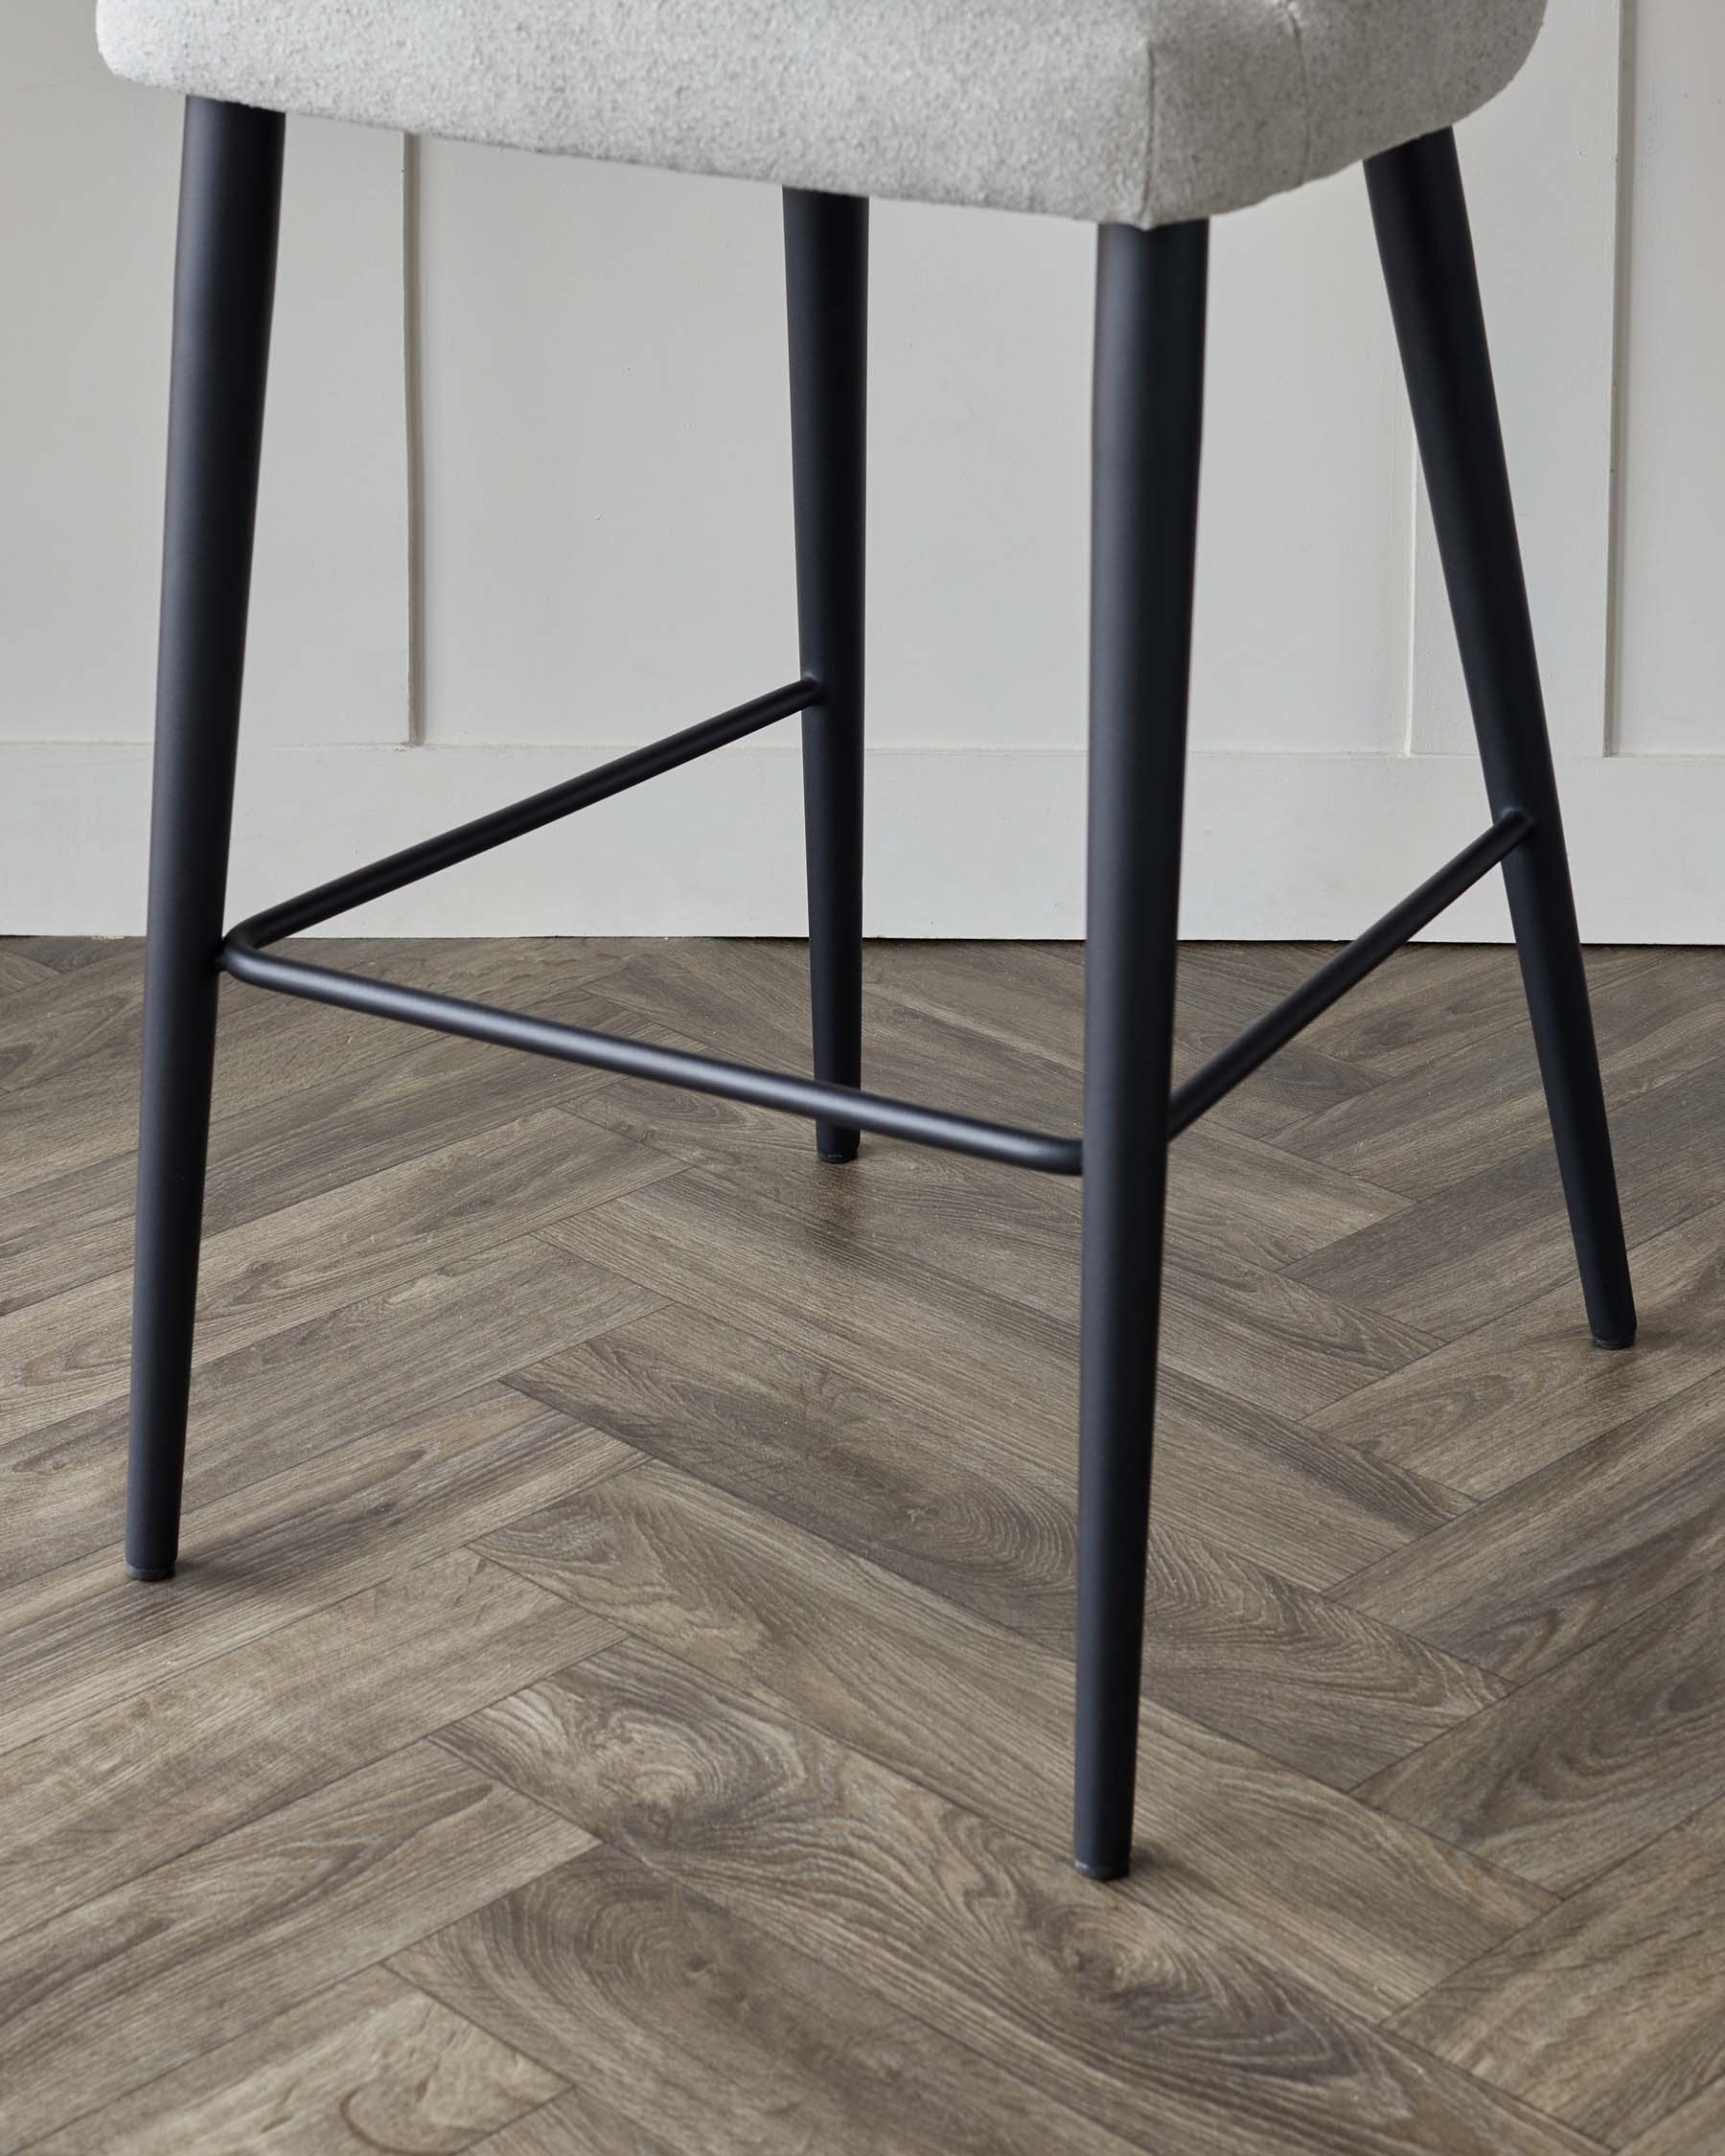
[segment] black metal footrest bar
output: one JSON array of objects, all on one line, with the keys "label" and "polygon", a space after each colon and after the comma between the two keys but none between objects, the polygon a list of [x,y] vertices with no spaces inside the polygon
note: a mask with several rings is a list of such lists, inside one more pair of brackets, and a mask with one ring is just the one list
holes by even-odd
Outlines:
[{"label": "black metal footrest bar", "polygon": [[227,973],[255,985],[436,1030],[913,1142],[1049,1173],[1077,1174],[1081,1165],[1079,1141],[1003,1126],[793,1075],[772,1072],[356,976],[258,952],[239,929],[224,945],[220,960]]},{"label": "black metal footrest bar", "polygon": [[1483,835],[1175,1089],[1170,1108],[1170,1138],[1179,1135],[1436,918],[1524,841],[1533,825],[1522,811],[1507,812]]},{"label": "black metal footrest bar", "polygon": [[[820,684],[805,678],[563,784],[352,872],[240,924],[222,944],[218,963],[230,975],[255,986],[430,1029],[1036,1171],[1069,1176],[1082,1173],[1082,1140],[1008,1126],[846,1088],[579,1028],[276,955],[266,947],[608,797],[821,701]],[[1169,1136],[1175,1137],[1503,860],[1530,832],[1530,818],[1517,810],[1499,818],[1490,829],[1174,1091]]]},{"label": "black metal footrest bar", "polygon": [[1008,1127],[800,1077],[768,1071],[532,1018],[275,955],[266,947],[641,783],[822,701],[821,684],[805,678],[517,803],[343,876],[245,921],[227,935],[218,957],[223,971],[252,985],[428,1028],[919,1143],[1050,1173],[1079,1173],[1079,1141]]},{"label": "black metal footrest bar", "polygon": [[823,692],[818,682],[803,678],[551,788],[369,864],[251,918],[233,933],[260,948],[268,946],[610,797],[820,702]]}]

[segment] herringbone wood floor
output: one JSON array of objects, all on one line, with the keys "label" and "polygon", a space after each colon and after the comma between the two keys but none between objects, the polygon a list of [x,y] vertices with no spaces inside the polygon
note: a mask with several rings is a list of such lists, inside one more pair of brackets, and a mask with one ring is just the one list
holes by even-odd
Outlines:
[{"label": "herringbone wood floor", "polygon": [[[1492,950],[1409,952],[1180,1144],[1176,1155],[1137,1872],[1107,1890],[1067,1869],[1077,1189],[874,1142],[852,1170],[821,1170],[804,1126],[227,989],[182,1571],[170,1586],[129,1586],[118,1571],[139,958],[133,946],[0,943],[0,2152],[425,2151],[632,2156],[715,2151],[1018,2156],[1714,2151],[1725,2129],[1725,952],[1599,952],[1592,969],[1644,1318],[1641,1346],[1608,1358],[1587,1344],[1511,957]],[[1081,963],[1072,948],[895,947],[870,952],[869,1076],[884,1089],[1075,1128]],[[561,1015],[789,1065],[804,1059],[802,952],[789,945],[349,945],[350,963]],[[1205,1055],[1315,961],[1309,950],[1200,947],[1187,953],[1180,1004],[1184,1062]]]}]

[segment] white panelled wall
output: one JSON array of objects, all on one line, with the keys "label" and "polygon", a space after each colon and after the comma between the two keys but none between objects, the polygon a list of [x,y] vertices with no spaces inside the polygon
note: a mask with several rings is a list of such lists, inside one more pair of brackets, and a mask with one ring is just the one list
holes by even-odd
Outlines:
[{"label": "white panelled wall", "polygon": [[[530,157],[292,123],[231,900],[238,913],[794,676],[778,198],[770,189]],[[1552,0],[1549,32],[1521,81],[1460,132],[1587,937],[1725,941],[1725,290],[1715,271],[1725,199],[1725,9],[1701,0]],[[1358,173],[1220,222],[1215,242],[1184,932],[1197,936],[1346,936],[1475,833],[1485,810]],[[1081,931],[1088,363],[1092,236],[1055,222],[884,203],[873,218],[868,926],[879,935],[1072,935]],[[104,78],[82,0],[6,0],[0,44],[0,932],[135,931],[142,918],[177,107]],[[339,924],[410,933],[801,932],[800,796],[793,724]],[[1445,934],[1503,933],[1493,889],[1446,917]]]}]

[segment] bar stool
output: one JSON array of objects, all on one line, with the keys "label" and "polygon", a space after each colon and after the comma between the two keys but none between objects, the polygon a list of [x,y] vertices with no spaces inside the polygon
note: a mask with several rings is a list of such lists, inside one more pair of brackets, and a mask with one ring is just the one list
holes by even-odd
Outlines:
[{"label": "bar stool", "polygon": [[[1166,1154],[1169,1140],[1494,865],[1503,868],[1593,1338],[1626,1347],[1636,1322],[1604,1105],[1453,124],[1506,85],[1534,43],[1542,0],[100,0],[102,51],[118,75],[185,94],[150,883],[126,1552],[133,1577],[162,1580],[175,1565],[219,972],[263,988],[812,1117],[822,1160],[850,1162],[862,1131],[1084,1180],[1074,1854],[1084,1873],[1116,1877],[1131,1856]],[[287,111],[538,149],[769,180],[784,188],[799,649],[798,677],[751,702],[222,929]],[[1096,224],[1085,1072],[1081,1140],[885,1098],[861,1089],[864,416],[868,207],[872,195],[1046,213]],[[1363,161],[1477,728],[1491,822],[1475,842],[1178,1089],[1170,1069],[1210,217]],[[798,712],[802,714],[815,1077],[763,1071],[349,975],[273,951],[280,940]]]}]

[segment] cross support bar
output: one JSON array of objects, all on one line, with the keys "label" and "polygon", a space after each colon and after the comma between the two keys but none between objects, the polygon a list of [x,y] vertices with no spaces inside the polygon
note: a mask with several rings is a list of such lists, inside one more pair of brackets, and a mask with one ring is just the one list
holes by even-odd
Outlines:
[{"label": "cross support bar", "polygon": [[1483,835],[1175,1089],[1170,1108],[1170,1139],[1177,1136],[1467,891],[1527,838],[1533,827],[1530,817],[1517,809],[1501,815]]},{"label": "cross support bar", "polygon": [[823,701],[821,684],[805,677],[558,785],[338,878],[245,922],[234,933],[260,949],[288,937],[632,788]]},{"label": "cross support bar", "polygon": [[771,1072],[342,973],[260,952],[242,928],[229,936],[221,951],[220,965],[235,977],[262,987],[435,1030],[856,1129],[1043,1172],[1072,1175],[1080,1171],[1079,1141],[1017,1129],[787,1074]]},{"label": "cross support bar", "polygon": [[[804,678],[550,789],[350,873],[242,923],[225,938],[217,959],[221,970],[248,984],[426,1028],[1035,1171],[1073,1177],[1082,1173],[1082,1140],[1001,1124],[791,1074],[769,1071],[451,998],[274,954],[268,946],[580,810],[822,701],[821,684]],[[1517,847],[1533,827],[1526,814],[1513,810],[1176,1090],[1170,1110],[1170,1138],[1181,1133]]]}]

